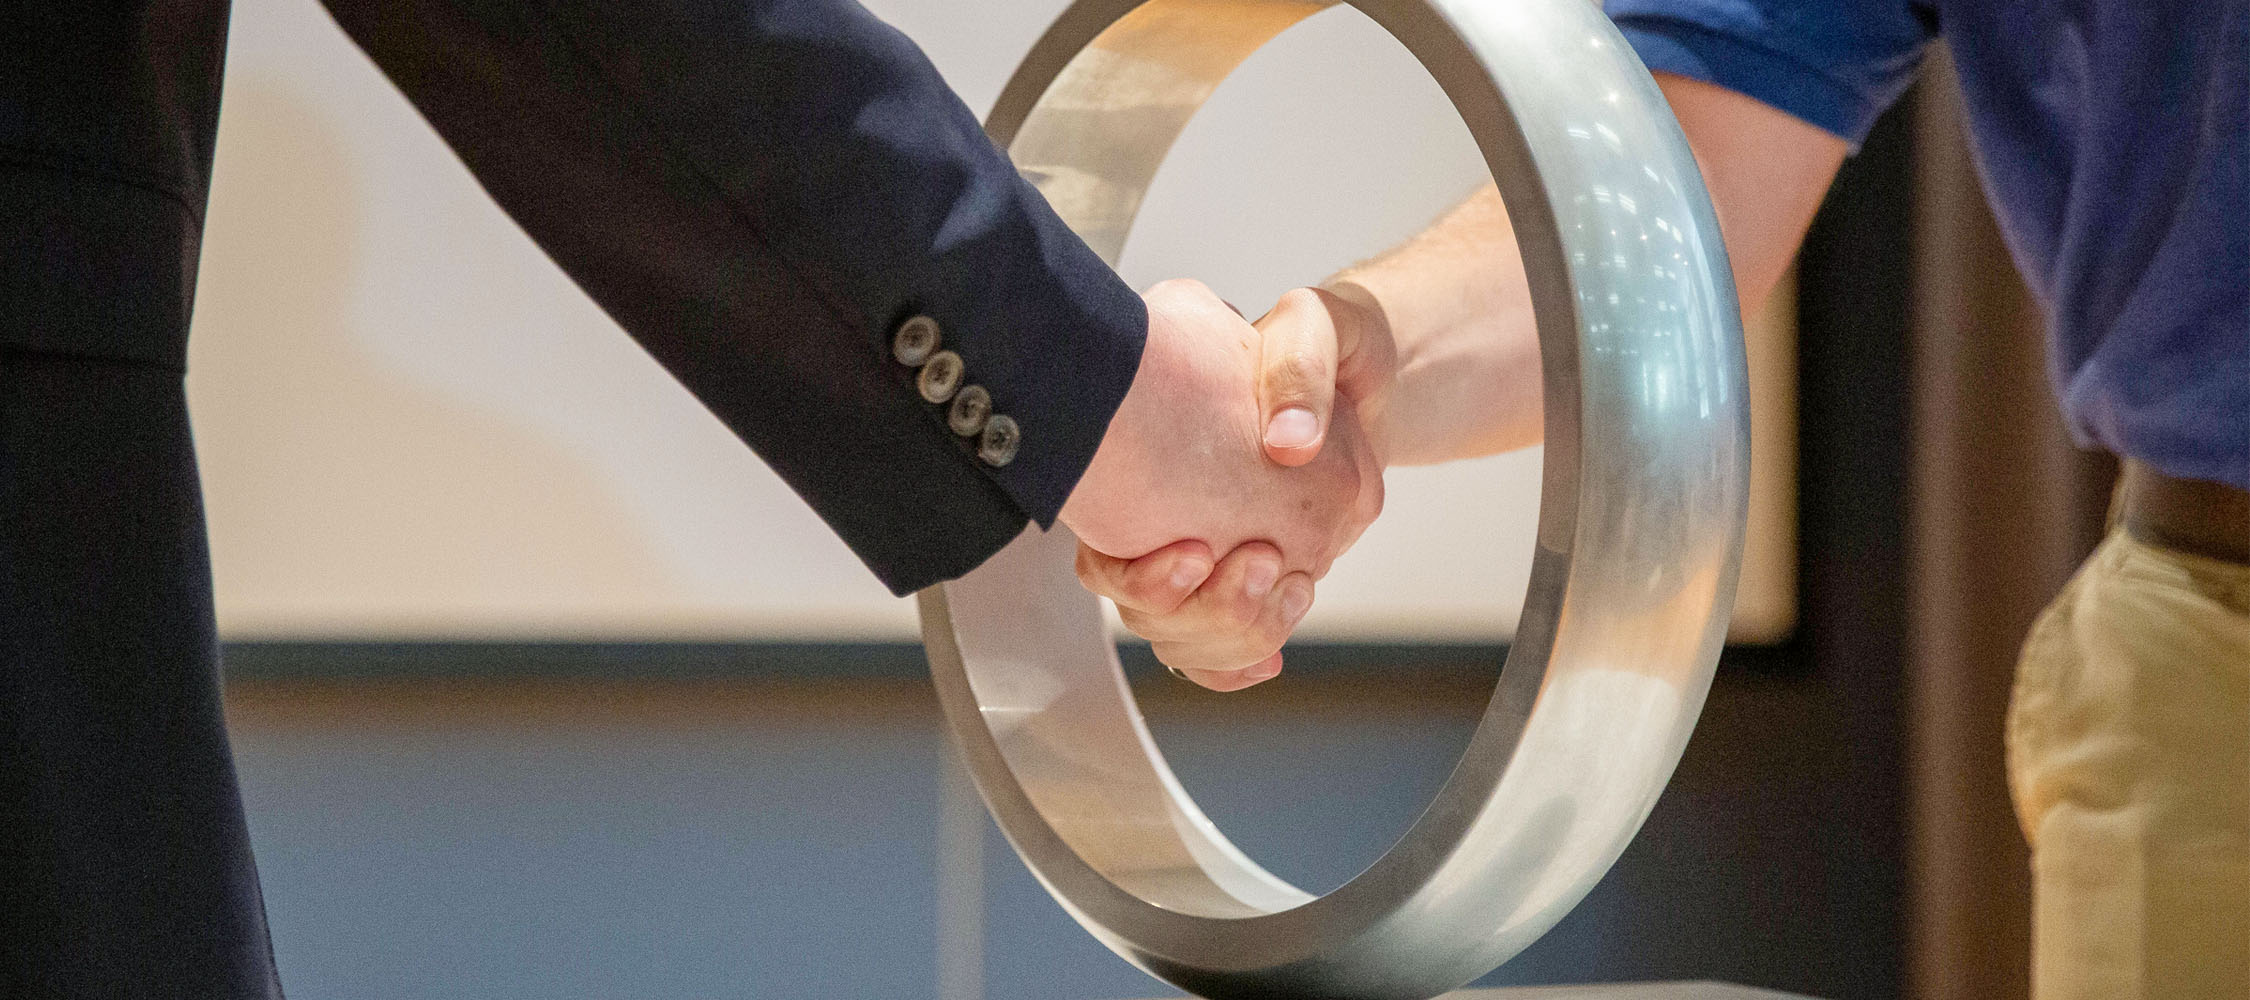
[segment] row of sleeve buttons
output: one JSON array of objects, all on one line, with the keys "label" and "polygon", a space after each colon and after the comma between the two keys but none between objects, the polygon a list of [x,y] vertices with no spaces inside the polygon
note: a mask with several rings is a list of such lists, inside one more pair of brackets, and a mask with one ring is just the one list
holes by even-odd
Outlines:
[{"label": "row of sleeve buttons", "polygon": [[942,329],[935,319],[919,314],[904,321],[895,331],[892,345],[894,357],[902,364],[919,368],[916,383],[918,393],[929,403],[947,406],[946,419],[949,427],[956,435],[977,440],[977,458],[991,466],[1001,468],[1013,460],[1021,443],[1021,429],[1009,416],[992,412],[991,393],[980,385],[965,384],[965,363],[957,352],[941,349]]}]

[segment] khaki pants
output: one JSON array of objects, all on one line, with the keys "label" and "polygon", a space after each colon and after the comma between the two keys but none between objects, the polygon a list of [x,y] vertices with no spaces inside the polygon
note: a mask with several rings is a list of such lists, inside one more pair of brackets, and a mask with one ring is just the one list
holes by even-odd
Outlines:
[{"label": "khaki pants", "polygon": [[2250,568],[2142,543],[2115,529],[2037,622],[2023,650],[2008,722],[2009,771],[2016,809],[2032,849],[2034,881],[2032,983],[2035,1000],[2250,1000]]}]

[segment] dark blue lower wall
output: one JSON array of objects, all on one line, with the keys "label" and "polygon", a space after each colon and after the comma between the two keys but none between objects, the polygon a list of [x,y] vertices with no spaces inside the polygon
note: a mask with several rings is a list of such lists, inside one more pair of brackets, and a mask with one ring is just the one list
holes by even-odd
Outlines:
[{"label": "dark blue lower wall", "polygon": [[[735,647],[715,666],[706,648],[555,647],[542,670],[538,647],[257,647],[230,650],[235,741],[285,985],[297,1000],[344,998],[937,997],[941,947],[972,947],[985,995],[1002,1000],[1173,995],[1101,948],[1056,908],[994,833],[985,836],[975,920],[939,921],[942,852],[945,771],[934,704],[911,647],[774,647],[757,670],[760,646]],[[1715,977],[1845,999],[1890,995],[1894,879],[1879,836],[1849,823],[1852,790],[1830,780],[1839,762],[1810,735],[1824,727],[1818,679],[1774,664],[1775,651],[1735,651],[1677,779],[1625,860],[1576,913],[1487,984]],[[1315,891],[1334,887],[1380,854],[1433,793],[1468,737],[1498,649],[1338,647],[1307,652],[1283,680],[1240,696],[1213,696],[1158,675],[1139,680],[1152,726],[1184,781],[1237,842],[1279,874]]]}]

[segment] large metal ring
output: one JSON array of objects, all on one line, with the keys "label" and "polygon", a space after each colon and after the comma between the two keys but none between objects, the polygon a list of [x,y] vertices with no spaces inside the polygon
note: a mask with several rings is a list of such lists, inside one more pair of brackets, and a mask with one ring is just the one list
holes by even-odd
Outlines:
[{"label": "large metal ring", "polygon": [[[1219,834],[1162,761],[1124,681],[1097,602],[1074,582],[1069,532],[1028,532],[972,575],[920,594],[924,635],[948,723],[994,816],[1033,872],[1086,929],[1132,963],[1184,989],[1211,997],[1428,998],[1476,978],[1517,953],[1574,906],[1622,852],[1670,777],[1707,693],[1734,594],[1747,503],[1748,417],[1740,317],[1715,218],[1685,140],[1648,74],[1604,17],[1587,0],[1351,0],[1420,59],[1465,119],[1501,190],[1526,264],[1542,352],[1546,453],[1537,552],[1519,629],[1479,727],[1435,801],[1386,855],[1343,887],[1317,898],[1265,872]],[[1063,14],[1017,70],[987,129],[1091,246],[1115,262],[1146,189],[1179,130],[1224,77],[1261,43],[1330,3],[1274,0],[1082,0]]]}]

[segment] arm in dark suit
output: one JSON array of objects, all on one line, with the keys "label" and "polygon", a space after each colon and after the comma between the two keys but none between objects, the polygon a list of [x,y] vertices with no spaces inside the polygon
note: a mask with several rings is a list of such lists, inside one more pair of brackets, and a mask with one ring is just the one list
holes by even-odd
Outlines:
[{"label": "arm in dark suit", "polygon": [[[682,0],[624,5],[585,0],[325,0],[331,12],[461,157],[490,194],[582,288],[791,484],[893,590],[903,593],[970,570],[1031,522],[1050,525],[1094,452],[1135,374],[1148,319],[1141,301],[1059,221],[910,42],[850,0]],[[975,383],[1024,429],[1016,459],[992,468],[914,391],[913,370],[891,357],[892,328],[916,313],[935,317]]]}]

